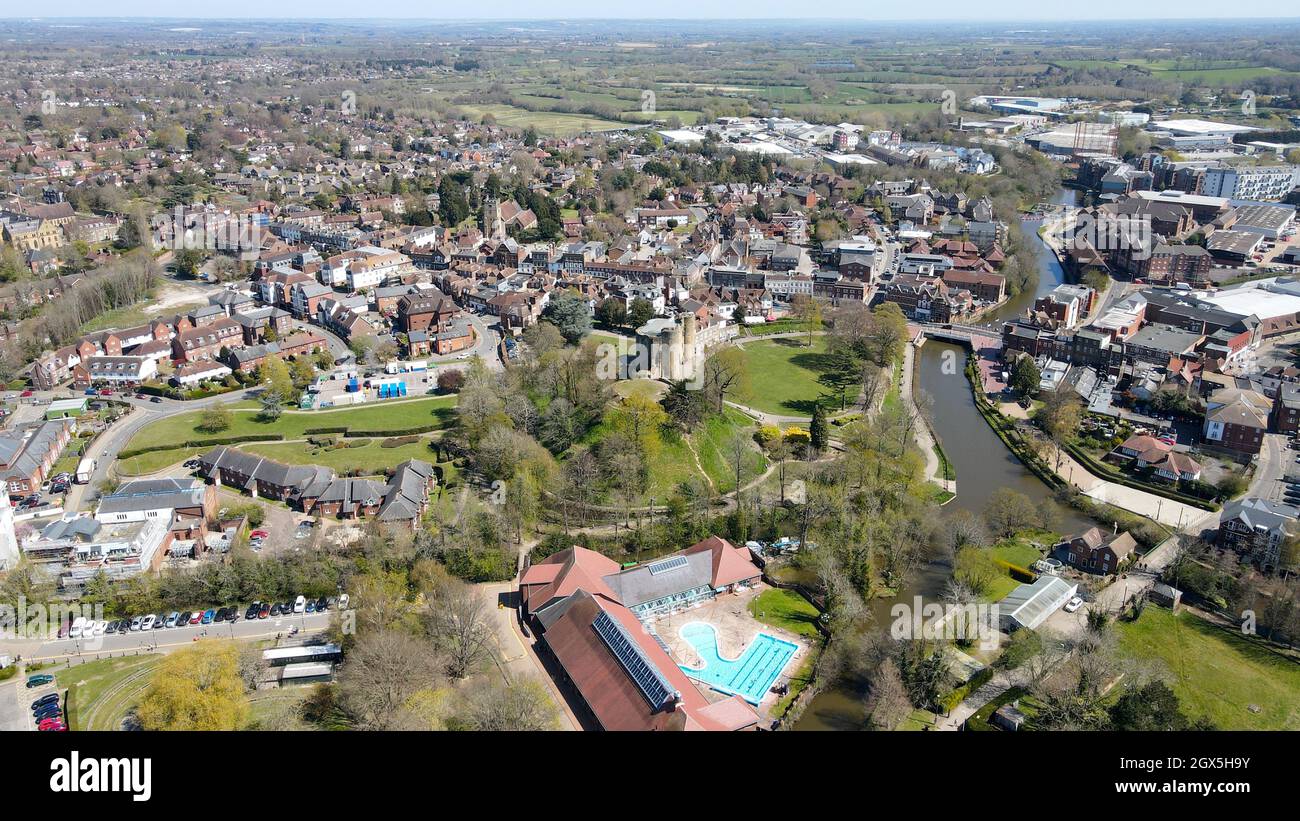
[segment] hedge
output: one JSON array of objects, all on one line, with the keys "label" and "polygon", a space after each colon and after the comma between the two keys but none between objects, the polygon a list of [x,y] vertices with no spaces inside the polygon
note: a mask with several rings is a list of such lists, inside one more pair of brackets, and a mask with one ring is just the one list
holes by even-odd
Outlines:
[{"label": "hedge", "polygon": [[951,692],[940,700],[940,705],[948,714],[959,705],[972,693],[989,682],[994,677],[994,671],[991,666],[986,666],[977,672],[964,684]]},{"label": "hedge", "polygon": [[414,436],[405,436],[401,437],[394,437],[383,440],[380,444],[380,448],[393,448],[411,444],[419,441],[418,437]]},{"label": "hedge", "polygon": [[994,559],[995,564],[1006,570],[1011,577],[1023,583],[1033,583],[1038,579],[1038,575],[1029,569],[996,557]]},{"label": "hedge", "polygon": [[1168,499],[1209,511],[1217,510],[1218,506],[1196,497],[1170,490],[1159,486],[1136,481],[1095,461],[1091,456],[1073,443],[1065,443],[1065,450],[1088,471],[1101,478],[1129,488],[1146,492]]},{"label": "hedge", "polygon": [[435,432],[443,429],[441,425],[432,424],[406,429],[384,430],[350,430],[347,436],[354,437],[387,438],[393,437],[414,436]]},{"label": "hedge", "polygon": [[308,428],[304,430],[304,435],[309,436],[313,435],[336,434],[347,434],[349,429],[345,426],[332,426],[328,427]]},{"label": "hedge", "polygon": [[247,442],[260,442],[283,441],[283,434],[249,434],[245,435],[222,437],[200,440],[188,440],[178,443],[142,447],[120,451],[116,458],[121,460],[148,453],[185,448],[214,447],[224,445],[232,445]]}]

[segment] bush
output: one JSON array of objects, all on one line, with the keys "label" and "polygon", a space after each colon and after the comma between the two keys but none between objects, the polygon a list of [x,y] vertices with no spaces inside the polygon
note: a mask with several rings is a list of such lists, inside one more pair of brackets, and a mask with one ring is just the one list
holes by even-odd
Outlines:
[{"label": "bush", "polygon": [[357,448],[364,447],[370,444],[371,440],[367,438],[359,438],[355,439],[346,439],[341,441],[343,445],[348,448]]},{"label": "bush", "polygon": [[465,379],[463,372],[457,369],[448,369],[440,371],[437,377],[437,386],[439,390],[446,392],[455,392],[460,390],[464,383]]},{"label": "bush", "polygon": [[385,439],[380,443],[380,448],[393,448],[411,444],[420,440],[415,436],[404,436],[402,437],[393,437]]}]

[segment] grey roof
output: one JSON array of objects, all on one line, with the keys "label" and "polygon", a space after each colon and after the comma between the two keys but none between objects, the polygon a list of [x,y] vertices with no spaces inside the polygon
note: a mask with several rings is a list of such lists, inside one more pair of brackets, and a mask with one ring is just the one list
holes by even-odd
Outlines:
[{"label": "grey roof", "polygon": [[5,432],[0,440],[8,455],[4,463],[7,467],[0,475],[3,480],[16,477],[25,479],[34,475],[47,456],[54,448],[63,428],[70,423],[66,420],[51,420],[32,426],[28,426]]},{"label": "grey roof", "polygon": [[157,479],[153,480],[139,480],[126,483],[113,493],[102,497],[95,515],[107,513],[122,513],[147,510],[199,507],[203,505],[205,491],[203,486],[197,482],[177,479]]},{"label": "grey roof", "polygon": [[1247,498],[1231,502],[1223,508],[1220,521],[1224,522],[1239,518],[1244,524],[1252,529],[1264,529],[1270,531],[1284,532],[1288,525],[1300,518],[1300,509],[1295,506],[1262,498]]},{"label": "grey roof", "polygon": [[408,521],[418,516],[428,495],[428,484],[434,477],[433,465],[421,460],[409,460],[398,466],[384,491],[384,500],[378,514],[380,521]]},{"label": "grey roof", "polygon": [[247,487],[258,481],[278,487],[289,489],[292,494],[300,496],[313,496],[324,490],[334,475],[328,468],[314,465],[298,466],[286,465],[267,458],[222,446],[214,449],[200,458],[201,467],[208,476],[215,470],[229,470],[248,478]]},{"label": "grey roof", "polygon": [[629,608],[703,586],[710,586],[712,581],[712,563],[713,555],[711,551],[701,551],[696,553],[683,555],[685,562],[675,569],[659,572],[651,572],[659,562],[652,562],[618,573],[603,578],[623,604]]},{"label": "grey roof", "polygon": [[41,532],[41,537],[46,540],[51,541],[73,540],[88,541],[94,538],[101,526],[99,522],[88,516],[78,516],[72,519],[61,519],[46,526]]}]

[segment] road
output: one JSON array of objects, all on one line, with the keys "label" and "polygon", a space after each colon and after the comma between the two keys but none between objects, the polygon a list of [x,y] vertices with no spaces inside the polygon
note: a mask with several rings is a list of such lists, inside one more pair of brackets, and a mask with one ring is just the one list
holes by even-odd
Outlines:
[{"label": "road", "polygon": [[[241,607],[241,618],[235,622],[228,622],[218,625],[199,625],[101,636],[90,639],[57,639],[41,643],[24,661],[56,660],[70,657],[138,651],[163,651],[191,645],[194,641],[204,637],[217,638],[252,639],[274,638],[278,635],[286,635],[295,626],[299,628],[299,635],[323,631],[329,627],[332,612],[294,615],[246,621],[242,617]],[[7,649],[8,642],[0,642],[0,648]]]}]

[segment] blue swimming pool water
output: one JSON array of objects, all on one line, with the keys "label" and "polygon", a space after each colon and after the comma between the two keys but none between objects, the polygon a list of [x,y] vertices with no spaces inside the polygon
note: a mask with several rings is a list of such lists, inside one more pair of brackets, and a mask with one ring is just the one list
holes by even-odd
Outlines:
[{"label": "blue swimming pool water", "polygon": [[704,666],[700,668],[679,665],[688,676],[721,692],[740,695],[748,702],[757,705],[767,693],[797,649],[797,645],[760,632],[738,659],[722,658],[718,650],[716,629],[709,623],[693,622],[682,627],[681,635],[692,646],[703,661]]}]

